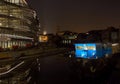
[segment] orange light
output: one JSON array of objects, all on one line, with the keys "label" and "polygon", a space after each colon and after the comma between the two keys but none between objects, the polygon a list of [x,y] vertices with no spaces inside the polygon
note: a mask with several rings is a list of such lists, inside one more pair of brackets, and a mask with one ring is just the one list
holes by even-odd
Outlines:
[{"label": "orange light", "polygon": [[39,36],[39,41],[42,42],[47,42],[48,40],[48,36],[47,36],[41,35],[43,36]]}]

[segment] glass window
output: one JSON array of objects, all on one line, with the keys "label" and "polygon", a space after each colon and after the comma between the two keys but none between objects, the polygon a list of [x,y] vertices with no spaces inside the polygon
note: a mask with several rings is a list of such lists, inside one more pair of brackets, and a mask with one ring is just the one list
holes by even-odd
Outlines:
[{"label": "glass window", "polygon": [[9,20],[9,25],[10,23],[9,27],[15,28],[19,28],[20,26],[20,20],[11,20],[10,22]]},{"label": "glass window", "polygon": [[4,0],[11,3],[19,4],[17,5],[23,5],[21,6],[26,5],[27,5],[26,1],[24,0]]},{"label": "glass window", "polygon": [[7,27],[8,25],[8,20],[5,18],[0,18],[0,27]]},{"label": "glass window", "polygon": [[21,2],[18,0],[12,0],[12,2],[17,3]]}]

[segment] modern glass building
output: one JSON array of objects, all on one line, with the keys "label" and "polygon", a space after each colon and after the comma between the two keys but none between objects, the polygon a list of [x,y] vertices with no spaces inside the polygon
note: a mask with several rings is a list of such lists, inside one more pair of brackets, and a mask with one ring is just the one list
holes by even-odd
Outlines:
[{"label": "modern glass building", "polygon": [[20,47],[20,48],[22,47],[26,47],[32,45],[36,40],[37,42],[37,32],[39,29],[39,22],[36,16],[36,12],[29,7],[25,0],[0,0],[0,48],[3,49],[11,49],[15,47],[17,48]]}]

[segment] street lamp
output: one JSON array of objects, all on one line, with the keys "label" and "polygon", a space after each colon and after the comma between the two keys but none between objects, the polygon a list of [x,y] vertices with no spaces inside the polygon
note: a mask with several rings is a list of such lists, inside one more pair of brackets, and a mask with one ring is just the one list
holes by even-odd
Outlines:
[{"label": "street lamp", "polygon": [[43,35],[46,35],[47,33],[47,31],[43,31]]}]

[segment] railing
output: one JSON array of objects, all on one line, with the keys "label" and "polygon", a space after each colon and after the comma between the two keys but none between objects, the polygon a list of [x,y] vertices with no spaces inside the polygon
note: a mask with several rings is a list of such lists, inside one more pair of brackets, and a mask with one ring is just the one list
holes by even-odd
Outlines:
[{"label": "railing", "polygon": [[[5,68],[5,71],[4,69],[1,73],[0,71],[0,84],[15,84],[13,83],[21,84],[23,82],[27,82],[27,81],[26,77],[29,72],[27,71],[30,69],[32,62],[33,62],[38,58],[44,57],[58,55],[56,54],[61,54],[61,53],[63,54],[66,50],[63,48],[52,48],[54,49],[45,48],[45,50],[41,50],[40,48],[37,52],[36,50],[30,51],[29,52],[34,52],[32,53],[28,53],[28,50],[27,52],[26,50],[26,54],[25,56],[21,56],[18,58],[9,60],[8,61],[12,61],[11,62],[9,65],[10,67],[8,68],[4,67],[4,68],[0,68],[1,70]],[[3,61],[3,63],[3,65],[5,61],[6,64],[7,62],[8,64],[7,59],[5,59],[6,61],[1,60]]]}]

